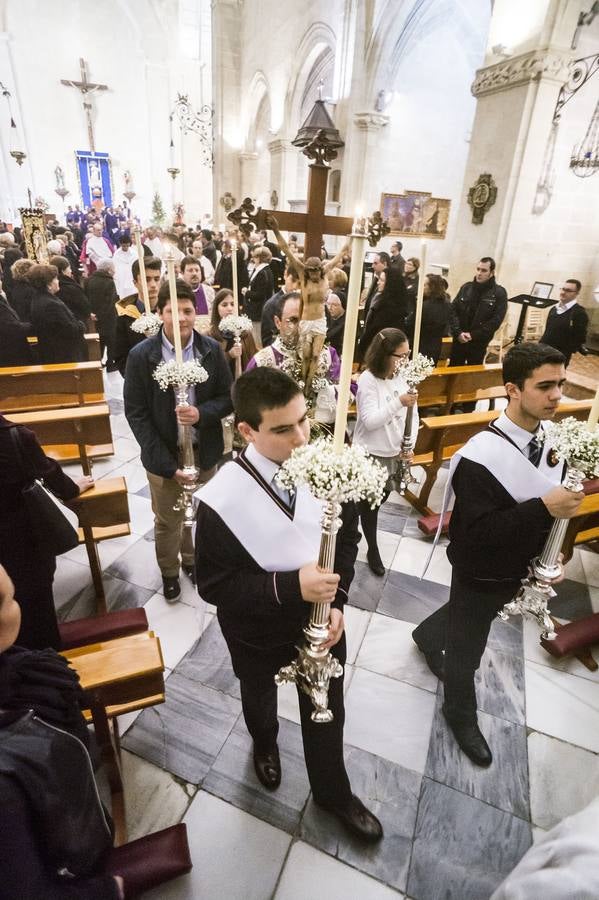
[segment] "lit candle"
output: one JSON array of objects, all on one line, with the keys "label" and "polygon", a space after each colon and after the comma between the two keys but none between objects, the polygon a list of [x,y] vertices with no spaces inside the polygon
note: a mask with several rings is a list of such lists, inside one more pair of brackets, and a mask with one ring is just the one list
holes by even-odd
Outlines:
[{"label": "lit candle", "polygon": [[357,212],[351,239],[351,265],[347,299],[342,350],[341,370],[339,380],[333,445],[336,453],[343,452],[345,438],[355,342],[357,327],[363,264],[365,256],[367,238],[363,228],[357,224],[359,217]]},{"label": "lit candle", "polygon": [[138,255],[139,265],[139,277],[141,281],[142,289],[142,296],[146,314],[150,315],[152,311],[150,305],[145,269],[143,245],[142,247],[140,228],[136,226],[133,230],[136,247]]},{"label": "lit candle", "polygon": [[169,248],[166,255],[166,259],[170,299],[171,311],[173,330],[173,340],[175,352],[176,364],[181,365],[183,361],[182,352],[180,328],[178,310],[178,304],[176,282],[174,252]]},{"label": "lit candle", "polygon": [[587,422],[587,428],[591,431],[595,431],[599,418],[599,386],[598,386],[592,406],[589,415]]},{"label": "lit candle", "polygon": [[239,310],[238,293],[238,281],[237,258],[237,241],[233,238],[231,241],[231,255],[232,275],[234,310],[234,314],[238,315]]},{"label": "lit candle", "polygon": [[420,273],[418,287],[416,305],[413,342],[412,349],[412,358],[415,358],[419,350],[419,346],[421,326],[423,303],[424,282],[426,274],[426,265],[427,245],[424,239],[421,243],[421,247],[419,273]]}]

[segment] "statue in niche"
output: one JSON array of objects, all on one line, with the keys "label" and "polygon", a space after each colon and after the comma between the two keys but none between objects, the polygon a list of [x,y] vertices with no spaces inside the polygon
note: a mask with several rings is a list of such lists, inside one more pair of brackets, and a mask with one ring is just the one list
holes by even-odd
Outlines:
[{"label": "statue in niche", "polygon": [[54,171],[56,182],[56,190],[58,191],[65,188],[65,180],[64,171],[58,163]]}]

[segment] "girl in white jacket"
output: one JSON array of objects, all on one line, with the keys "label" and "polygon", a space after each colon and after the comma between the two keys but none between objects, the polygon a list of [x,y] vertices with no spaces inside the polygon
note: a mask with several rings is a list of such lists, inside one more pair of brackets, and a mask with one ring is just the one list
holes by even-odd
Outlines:
[{"label": "girl in white jacket", "polygon": [[[388,471],[386,500],[393,486],[393,478],[399,465],[407,408],[417,403],[417,393],[408,393],[408,386],[400,373],[401,360],[408,358],[410,350],[406,335],[398,329],[387,327],[374,336],[366,354],[365,361],[366,369],[359,378],[357,397],[357,420],[352,442],[364,446]],[[386,572],[377,545],[377,527],[378,507],[373,510],[364,501],[359,505],[362,530],[368,545],[367,561],[374,574],[381,576]],[[418,428],[418,411],[414,409],[411,432],[414,444]]]}]

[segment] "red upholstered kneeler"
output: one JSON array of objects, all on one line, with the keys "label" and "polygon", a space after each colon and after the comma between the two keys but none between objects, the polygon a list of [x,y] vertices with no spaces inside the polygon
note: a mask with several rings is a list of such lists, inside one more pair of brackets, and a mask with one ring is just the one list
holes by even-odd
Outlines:
[{"label": "red upholstered kneeler", "polygon": [[144,608],[133,608],[63,623],[59,624],[59,632],[61,639],[61,649],[65,650],[140,633],[148,631],[148,621]]}]

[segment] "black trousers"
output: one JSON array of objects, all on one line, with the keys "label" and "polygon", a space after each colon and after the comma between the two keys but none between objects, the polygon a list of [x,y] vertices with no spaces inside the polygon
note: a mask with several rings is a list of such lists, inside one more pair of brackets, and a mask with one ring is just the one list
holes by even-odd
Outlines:
[{"label": "black trousers", "polygon": [[453,570],[449,601],[420,624],[413,633],[414,640],[424,652],[445,650],[444,708],[451,721],[471,722],[476,720],[476,698],[474,678],[485,649],[491,624],[502,607],[513,598],[519,586],[520,581],[494,582],[473,581],[461,577]]},{"label": "black trousers", "polygon": [[[345,676],[331,680],[329,688],[329,705],[334,717],[331,723],[316,723],[311,720],[312,704],[308,696],[298,688],[302,735],[305,761],[314,800],[324,806],[345,806],[351,800],[351,789],[344,762],[343,747],[343,731],[345,716],[343,689]],[[225,634],[235,673],[240,681],[242,709],[247,728],[258,750],[266,751],[276,743],[279,728],[277,716],[277,688],[273,678],[281,667],[290,663],[298,654],[293,643],[263,650],[249,646]],[[344,665],[346,656],[345,634],[332,651],[333,655]]]}]

